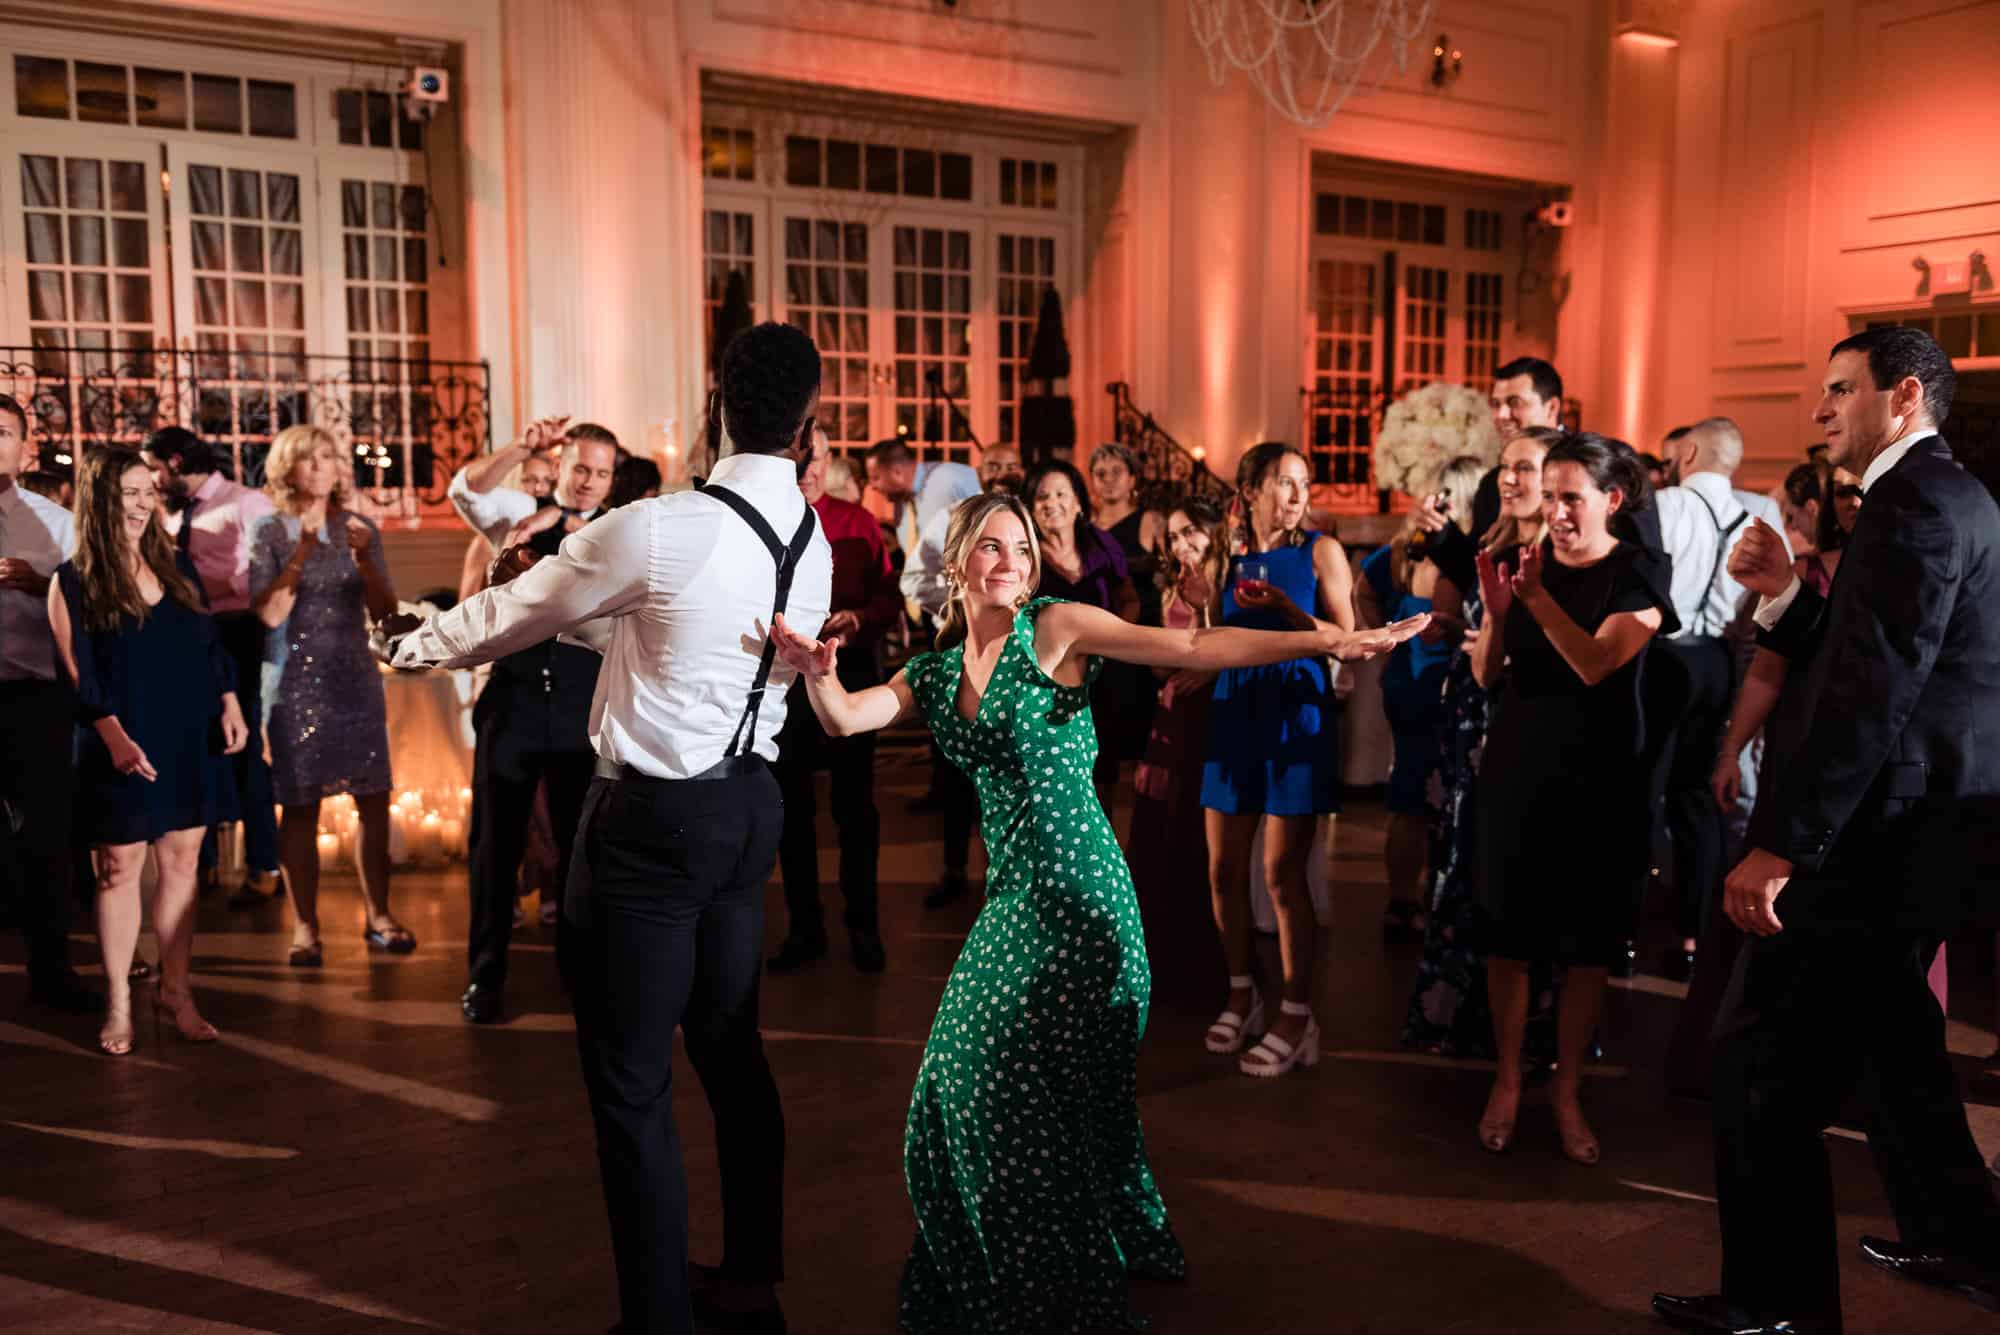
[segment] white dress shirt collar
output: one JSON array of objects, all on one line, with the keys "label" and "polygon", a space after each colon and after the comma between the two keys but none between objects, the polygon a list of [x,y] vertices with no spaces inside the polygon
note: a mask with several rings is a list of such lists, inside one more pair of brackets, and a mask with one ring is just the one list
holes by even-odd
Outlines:
[{"label": "white dress shirt collar", "polygon": [[1939,434],[1935,428],[1925,427],[1913,431],[1889,445],[1868,465],[1859,484],[1864,494],[1872,489],[1873,485],[1895,467],[1905,457],[1912,447],[1924,440]]}]

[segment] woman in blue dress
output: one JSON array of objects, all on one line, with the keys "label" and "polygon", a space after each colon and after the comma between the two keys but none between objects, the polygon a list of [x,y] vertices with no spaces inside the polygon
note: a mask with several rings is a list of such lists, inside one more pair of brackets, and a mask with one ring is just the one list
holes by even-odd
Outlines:
[{"label": "woman in blue dress", "polygon": [[854,735],[918,715],[979,789],[982,829],[990,855],[986,902],[954,966],[926,1045],[906,1123],[905,1174],[919,1229],[902,1280],[901,1326],[915,1335],[1055,1335],[1139,1327],[1125,1300],[1127,1276],[1179,1279],[1186,1265],[1151,1172],[1138,1119],[1136,1061],[1150,997],[1151,978],[1130,875],[1089,777],[1097,749],[1087,693],[1106,660],[1207,671],[1305,654],[1371,657],[1421,629],[1421,621],[1357,635],[1312,621],[1268,591],[1261,596],[1301,628],[1289,636],[1234,628],[1174,630],[1133,626],[1097,607],[1033,596],[1043,567],[1031,517],[1020,500],[1002,493],[971,497],[954,511],[943,552],[951,592],[936,651],[915,656],[887,684],[849,693],[834,672],[838,639],[809,641],[778,621],[773,636],[786,661],[800,672],[815,714],[830,736]]},{"label": "woman in blue dress", "polygon": [[190,969],[199,846],[207,827],[239,816],[232,769],[226,757],[244,747],[249,733],[236,696],[233,664],[219,641],[195,569],[158,524],[158,489],[151,467],[133,450],[108,446],[86,452],[79,475],[77,554],[57,570],[48,610],[59,659],[75,693],[79,725],[78,807],[84,835],[98,852],[96,915],[107,986],[107,1015],[98,1040],[107,1055],[129,1054],[133,1040],[129,974],[141,924],[140,876],[150,849],[159,868],[154,917],[162,954],[157,1009],[182,1037],[193,1042],[214,1041],[217,1032],[200,1014],[191,995]]},{"label": "woman in blue dress", "polygon": [[[1209,1052],[1239,1053],[1249,1034],[1262,1026],[1264,1008],[1250,974],[1249,862],[1253,840],[1262,827],[1265,879],[1276,911],[1283,976],[1280,1015],[1238,1065],[1245,1075],[1275,1076],[1317,1061],[1319,1037],[1311,1006],[1315,917],[1307,886],[1307,862],[1318,817],[1339,810],[1341,782],[1338,709],[1327,659],[1316,655],[1221,673],[1212,695],[1209,754],[1202,778],[1213,910],[1230,976],[1227,1005],[1205,1036]],[[1269,586],[1287,595],[1290,604],[1350,632],[1355,628],[1351,573],[1344,551],[1332,535],[1305,529],[1310,476],[1305,456],[1287,444],[1266,441],[1249,449],[1239,463],[1236,482],[1247,522],[1248,551],[1232,560],[1223,600],[1223,625],[1265,629],[1285,628],[1285,614],[1269,604],[1244,606],[1238,590]]]},{"label": "woman in blue dress", "polygon": [[[1427,857],[1428,785],[1437,765],[1439,733],[1444,718],[1444,684],[1458,632],[1463,629],[1464,591],[1426,557],[1428,537],[1414,515],[1400,534],[1364,559],[1355,591],[1359,624],[1372,626],[1428,612],[1435,613],[1422,637],[1400,646],[1386,661],[1381,678],[1382,703],[1394,743],[1387,799],[1389,823],[1384,853],[1390,894],[1383,921],[1384,939],[1392,943],[1422,942],[1427,921],[1422,882]],[[1476,456],[1459,456],[1444,466],[1426,492],[1442,502],[1446,514],[1469,524],[1477,487],[1488,466]]]}]

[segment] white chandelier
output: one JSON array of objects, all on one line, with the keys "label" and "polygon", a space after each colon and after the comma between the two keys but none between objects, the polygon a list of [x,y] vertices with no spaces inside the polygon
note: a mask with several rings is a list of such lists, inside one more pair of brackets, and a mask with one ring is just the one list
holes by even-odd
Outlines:
[{"label": "white chandelier", "polygon": [[1230,67],[1244,71],[1278,113],[1308,129],[1323,125],[1345,102],[1362,78],[1378,48],[1387,40],[1389,55],[1399,70],[1408,68],[1409,48],[1432,23],[1436,0],[1188,0],[1192,27],[1207,59],[1213,81],[1220,87]]}]

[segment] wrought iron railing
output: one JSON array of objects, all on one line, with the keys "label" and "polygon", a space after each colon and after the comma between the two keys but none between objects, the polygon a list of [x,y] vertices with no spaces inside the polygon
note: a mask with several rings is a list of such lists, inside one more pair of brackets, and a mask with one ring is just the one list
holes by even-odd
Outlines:
[{"label": "wrought iron railing", "polygon": [[353,456],[356,483],[372,510],[414,517],[421,507],[441,504],[452,473],[491,445],[491,377],[488,363],[196,349],[113,350],[70,346],[0,346],[0,391],[13,395],[30,413],[29,436],[45,461],[72,461],[93,444],[138,444],[158,428],[181,424],[231,453],[238,481],[261,485],[270,439],[287,426],[309,422],[328,430]]},{"label": "wrought iron railing", "polygon": [[1184,446],[1132,402],[1129,384],[1121,381],[1109,383],[1106,388],[1113,400],[1113,437],[1136,453],[1140,467],[1140,489],[1144,504],[1152,506],[1179,495],[1202,494],[1226,506],[1232,498],[1232,487],[1208,468],[1201,453]]}]

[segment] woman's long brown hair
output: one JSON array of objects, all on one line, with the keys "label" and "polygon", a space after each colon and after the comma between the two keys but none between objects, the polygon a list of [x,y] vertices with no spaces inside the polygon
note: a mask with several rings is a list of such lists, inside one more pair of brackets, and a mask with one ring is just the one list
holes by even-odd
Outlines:
[{"label": "woman's long brown hair", "polygon": [[[124,447],[108,446],[86,450],[79,474],[77,492],[77,545],[74,559],[82,587],[86,631],[115,631],[126,613],[143,623],[150,610],[129,563],[123,515],[122,480],[128,470],[149,468],[140,454]],[[177,566],[175,548],[155,514],[149,520],[139,542],[139,557],[161,583],[165,595],[196,611],[205,611],[199,591]]]},{"label": "woman's long brown hair", "polygon": [[[1227,516],[1220,506],[1203,496],[1190,495],[1168,508],[1169,522],[1173,513],[1185,514],[1191,525],[1208,535],[1210,548],[1202,560],[1200,573],[1208,583],[1211,591],[1210,605],[1194,609],[1202,615],[1202,625],[1219,615],[1220,596],[1226,582],[1229,556],[1229,526]],[[1163,540],[1164,551],[1155,579],[1167,600],[1181,600],[1180,585],[1184,571],[1169,542]]]}]

